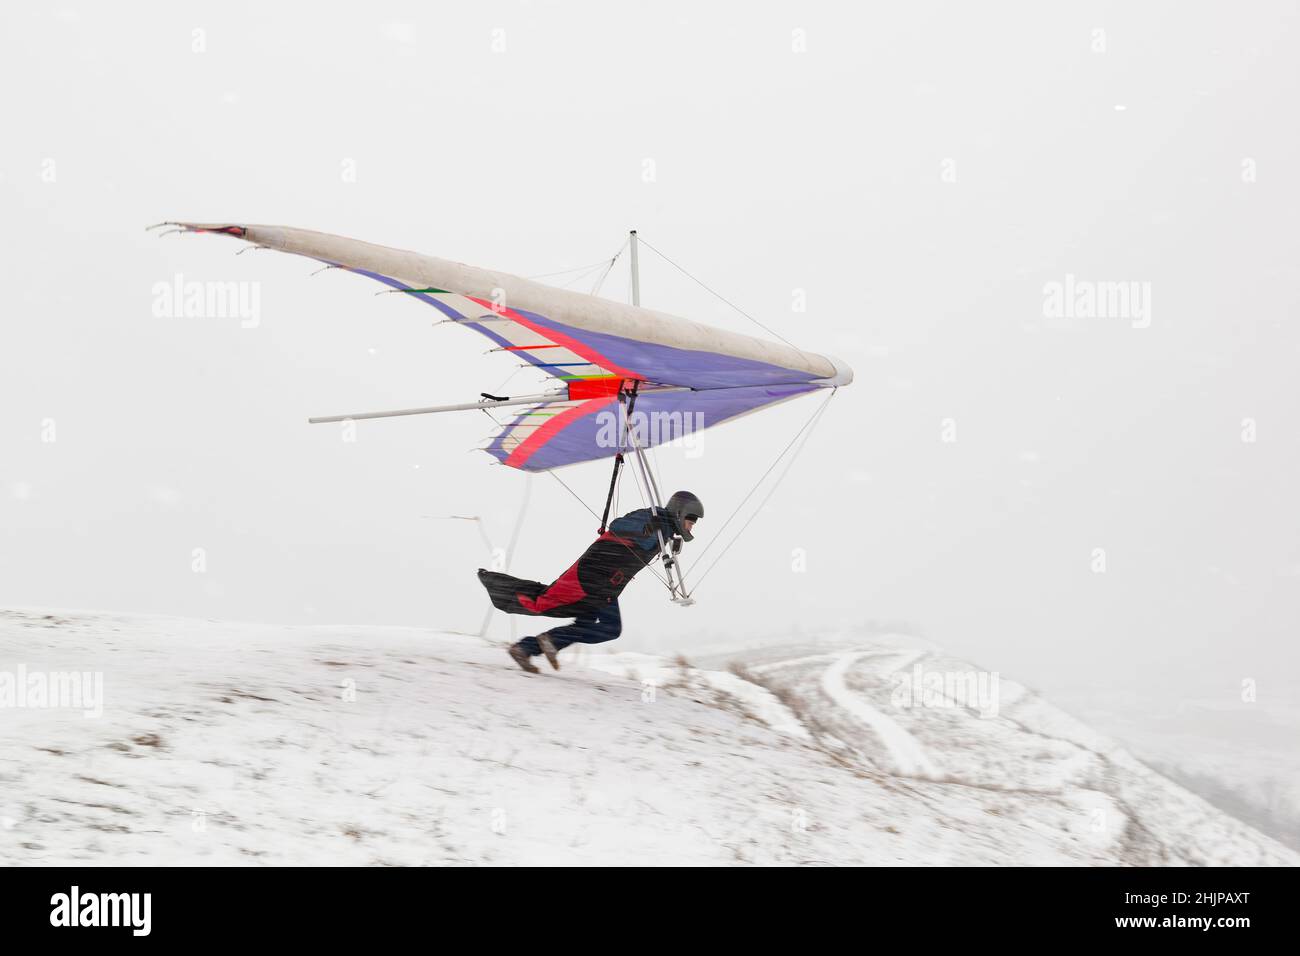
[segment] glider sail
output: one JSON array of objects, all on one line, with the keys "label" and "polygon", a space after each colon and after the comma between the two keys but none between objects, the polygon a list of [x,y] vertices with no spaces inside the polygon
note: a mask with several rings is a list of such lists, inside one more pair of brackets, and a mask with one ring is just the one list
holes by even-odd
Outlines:
[{"label": "glider sail", "polygon": [[184,232],[224,234],[270,249],[309,257],[329,266],[361,274],[430,305],[445,321],[468,327],[493,342],[494,350],[508,353],[548,376],[554,389],[525,402],[503,399],[482,404],[519,406],[484,450],[506,465],[526,471],[544,471],[579,462],[610,458],[627,448],[617,432],[625,424],[618,414],[630,389],[637,394],[631,424],[641,448],[666,442],[810,392],[849,384],[854,374],[845,363],[783,344],[723,330],[653,310],[549,286],[507,274],[309,230],[280,226],[167,222]]}]

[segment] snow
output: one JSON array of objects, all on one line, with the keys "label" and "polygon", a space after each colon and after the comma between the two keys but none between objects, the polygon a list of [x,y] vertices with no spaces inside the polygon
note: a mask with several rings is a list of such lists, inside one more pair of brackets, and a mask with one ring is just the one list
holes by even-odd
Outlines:
[{"label": "snow", "polygon": [[[893,720],[868,702],[867,698],[853,692],[845,683],[846,674],[854,664],[877,655],[847,652],[837,656],[822,675],[822,688],[830,699],[838,706],[871,729],[889,754],[896,769],[903,774],[936,778],[939,774],[920,742]],[[921,656],[919,651],[907,655],[901,667],[912,663]]]},{"label": "snow", "polygon": [[1078,688],[1057,690],[1052,697],[1090,725],[1123,742],[1141,760],[1210,801],[1219,808],[1293,848],[1300,848],[1300,752],[1295,745],[1300,736],[1300,711],[1288,703],[1300,697],[1297,687],[1278,687],[1279,678],[1270,677],[1270,695],[1255,702],[1227,702],[1212,689],[1201,696],[1182,688],[1180,694],[1161,687],[1084,694]]},{"label": "snow", "polygon": [[103,674],[103,716],[68,708],[0,708],[0,864],[101,864],[1153,864],[1297,865],[1297,855],[1157,774],[1106,738],[1004,678],[995,717],[959,706],[901,708],[890,704],[893,674],[919,660],[935,668],[969,668],[934,648],[914,649],[895,639],[835,635],[824,641],[744,649],[696,661],[581,647],[561,653],[562,671],[528,675],[513,667],[499,643],[418,628],[364,626],[290,627],[96,612],[0,609],[0,672],[85,671]]}]

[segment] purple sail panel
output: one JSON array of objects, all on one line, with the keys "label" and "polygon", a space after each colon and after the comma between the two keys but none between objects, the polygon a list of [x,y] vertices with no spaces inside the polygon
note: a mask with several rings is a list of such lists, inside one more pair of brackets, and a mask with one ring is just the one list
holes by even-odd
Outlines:
[{"label": "purple sail panel", "polygon": [[549,329],[581,342],[613,363],[635,372],[647,381],[705,389],[752,385],[800,383],[815,380],[815,375],[772,364],[720,353],[677,348],[574,327],[523,309],[512,309],[539,327],[543,334]]},{"label": "purple sail panel", "polygon": [[[667,443],[767,406],[817,390],[819,386],[804,384],[784,385],[642,394],[637,398],[631,423],[636,429],[642,448]],[[528,471],[541,471],[581,462],[612,457],[618,452],[623,429],[623,407],[614,399],[595,399],[566,410],[548,429],[540,429],[512,451],[505,451],[501,440],[511,430],[509,425],[487,450],[503,463]]]}]

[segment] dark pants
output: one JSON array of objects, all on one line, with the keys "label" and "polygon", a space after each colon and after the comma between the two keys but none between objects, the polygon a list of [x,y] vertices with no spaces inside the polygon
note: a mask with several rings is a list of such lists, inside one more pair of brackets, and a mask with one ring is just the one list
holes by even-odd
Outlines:
[{"label": "dark pants", "polygon": [[[571,624],[557,627],[546,632],[557,651],[575,643],[595,644],[614,640],[621,634],[621,618],[618,602],[614,601],[600,610],[597,614],[579,617]],[[531,657],[542,653],[535,636],[522,639],[518,644]]]}]

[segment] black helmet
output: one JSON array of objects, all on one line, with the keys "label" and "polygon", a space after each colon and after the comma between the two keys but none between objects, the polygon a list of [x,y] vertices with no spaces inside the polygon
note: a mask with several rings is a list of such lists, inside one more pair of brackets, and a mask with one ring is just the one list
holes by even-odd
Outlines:
[{"label": "black helmet", "polygon": [[685,529],[685,521],[689,519],[700,520],[704,514],[702,503],[695,495],[687,491],[678,491],[671,496],[667,503],[665,508],[675,519],[684,540],[689,541],[693,540],[693,535]]}]

